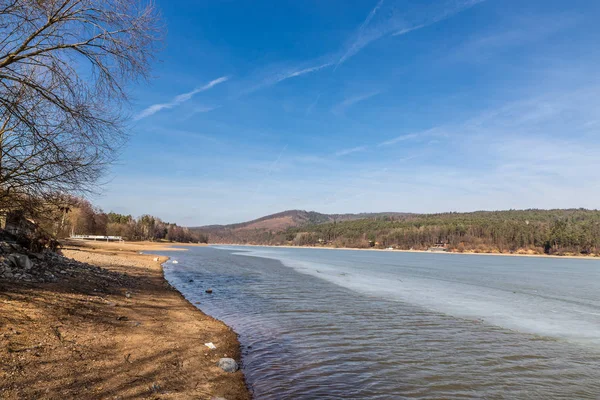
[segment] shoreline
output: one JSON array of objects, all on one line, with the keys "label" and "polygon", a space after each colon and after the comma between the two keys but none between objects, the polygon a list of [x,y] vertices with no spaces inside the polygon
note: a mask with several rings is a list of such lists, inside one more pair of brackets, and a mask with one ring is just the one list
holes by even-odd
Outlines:
[{"label": "shoreline", "polygon": [[477,253],[473,251],[456,252],[450,251],[442,251],[414,250],[395,249],[367,248],[334,247],[326,246],[303,246],[281,245],[266,245],[246,244],[224,243],[209,243],[208,246],[236,246],[259,247],[284,248],[307,249],[341,250],[389,252],[390,253],[416,253],[435,254],[458,255],[492,256],[521,257],[549,258],[550,259],[571,259],[594,260],[600,261],[600,255],[566,255],[530,254],[504,253],[483,252]]},{"label": "shoreline", "polygon": [[[223,356],[241,360],[240,345],[236,333],[222,322],[208,316],[190,302],[165,279],[162,265],[169,257],[152,255],[152,251],[185,250],[180,248],[170,248],[170,243],[112,243],[67,241],[62,252],[67,259],[55,282],[37,283],[0,280],[0,399],[73,398],[99,399],[112,398],[182,399],[195,398],[218,398],[247,400],[251,398],[242,372],[226,373],[215,364]],[[213,342],[217,349],[211,350],[204,345]]]}]

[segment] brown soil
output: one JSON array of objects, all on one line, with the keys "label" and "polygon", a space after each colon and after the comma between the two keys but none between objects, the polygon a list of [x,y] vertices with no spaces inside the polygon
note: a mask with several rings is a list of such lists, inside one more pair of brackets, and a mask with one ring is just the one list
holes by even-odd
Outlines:
[{"label": "brown soil", "polygon": [[[66,271],[56,283],[31,284],[0,281],[0,399],[208,399],[222,397],[229,400],[250,398],[242,372],[226,373],[215,365],[222,356],[240,360],[239,344],[235,333],[221,322],[206,316],[188,302],[164,280],[160,264],[166,260],[154,261],[154,256],[137,254],[141,249],[159,248],[141,244],[88,244],[67,247],[63,252],[65,256],[101,267],[100,273]],[[214,343],[218,349],[210,351],[205,345],[208,341]]]}]

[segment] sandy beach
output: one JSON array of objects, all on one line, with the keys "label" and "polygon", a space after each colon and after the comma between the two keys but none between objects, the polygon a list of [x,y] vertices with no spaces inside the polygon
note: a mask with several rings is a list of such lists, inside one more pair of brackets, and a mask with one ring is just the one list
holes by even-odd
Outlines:
[{"label": "sandy beach", "polygon": [[[72,267],[62,271],[58,280],[51,283],[0,282],[0,399],[203,399],[222,398],[230,400],[250,398],[242,372],[226,373],[215,364],[222,356],[240,360],[239,345],[236,334],[223,323],[205,315],[187,301],[164,280],[161,264],[168,258],[142,254],[169,248],[166,244],[132,243],[71,242],[64,247],[63,254],[72,259],[99,267],[94,274]],[[217,349],[211,350],[203,344],[211,341]]]}]

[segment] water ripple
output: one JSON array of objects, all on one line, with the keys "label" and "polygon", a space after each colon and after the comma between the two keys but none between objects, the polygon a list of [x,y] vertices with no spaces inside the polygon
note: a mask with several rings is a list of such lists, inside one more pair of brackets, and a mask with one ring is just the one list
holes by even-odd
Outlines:
[{"label": "water ripple", "polygon": [[[248,384],[257,399],[480,399],[598,399],[600,392],[600,352],[562,340],[519,332],[492,325],[475,318],[459,318],[414,304],[350,290],[313,275],[303,274],[272,259],[235,255],[230,251],[211,248],[201,248],[177,255],[179,265],[166,264],[165,273],[170,282],[203,311],[226,322],[240,335],[243,355],[243,368]],[[214,289],[212,296],[203,292],[209,287]],[[322,273],[332,273],[324,267]]]}]

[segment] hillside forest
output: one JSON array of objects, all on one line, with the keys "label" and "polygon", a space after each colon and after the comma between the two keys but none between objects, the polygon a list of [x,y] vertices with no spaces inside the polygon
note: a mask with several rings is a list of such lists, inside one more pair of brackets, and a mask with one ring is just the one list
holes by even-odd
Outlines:
[{"label": "hillside forest", "polygon": [[485,211],[465,213],[413,214],[385,213],[352,218],[347,215],[341,220],[327,216],[318,218],[311,212],[311,218],[297,218],[305,212],[299,211],[276,214],[277,219],[287,218],[288,222],[284,229],[269,228],[265,221],[269,217],[243,224],[195,228],[193,230],[206,234],[210,243],[226,243],[363,248],[375,247],[408,250],[426,250],[432,246],[443,245],[448,251],[461,252],[493,253],[544,254],[562,255],[571,254],[596,255],[600,253],[600,210],[568,209],[546,210],[531,209],[527,210]]}]

